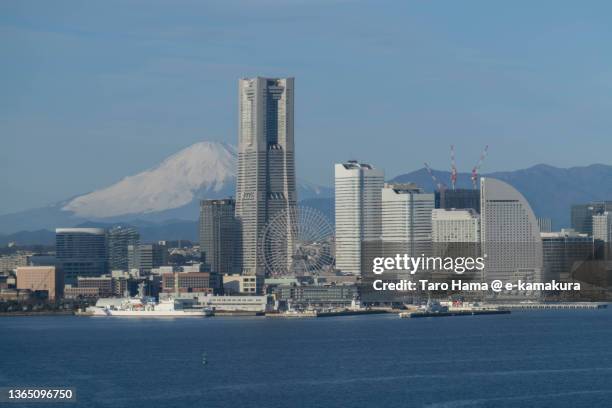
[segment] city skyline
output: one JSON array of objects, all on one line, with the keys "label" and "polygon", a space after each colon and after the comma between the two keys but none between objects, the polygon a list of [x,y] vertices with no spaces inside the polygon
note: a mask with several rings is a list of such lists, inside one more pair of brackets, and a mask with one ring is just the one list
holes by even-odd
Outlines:
[{"label": "city skyline", "polygon": [[584,3],[554,0],[536,2],[356,0],[107,0],[103,2],[0,0],[0,136],[0,331],[3,345],[0,402],[27,404],[56,402],[80,406],[330,407],[522,406],[572,408],[609,406],[612,322],[612,114],[611,3],[600,0]]},{"label": "city skyline", "polygon": [[[240,261],[242,275],[271,275],[263,261],[270,249],[261,243],[264,230],[279,215],[294,210],[298,202],[295,169],[294,114],[294,77],[256,77],[238,79],[238,135],[237,160],[231,162],[232,148],[224,145],[218,150],[208,143],[205,150],[213,158],[225,155],[224,166],[235,167],[235,216],[237,223],[226,232],[226,238],[207,235],[220,219],[220,214],[205,210],[206,200],[202,201],[200,235],[202,260],[210,262],[214,273],[225,269],[214,255],[220,248],[219,242],[231,236],[241,248]],[[432,211],[438,202],[442,208],[476,208],[475,190],[455,190],[456,173],[455,148],[450,145],[452,190],[447,198],[442,185],[438,183],[439,195],[428,193],[414,183],[385,184],[383,169],[353,160],[335,164],[336,267],[341,271],[357,275],[364,273],[364,258],[375,252],[376,242],[380,240],[389,244],[396,241],[410,247],[409,253],[429,252],[432,235]],[[505,277],[518,272],[537,277],[542,276],[541,247],[521,249],[516,265],[504,265],[508,248],[501,243],[517,241],[541,242],[538,218],[524,196],[511,185],[488,176],[481,178],[480,207],[482,211],[481,241],[491,249],[500,249],[501,255],[492,271]],[[162,254],[151,245],[138,244],[138,236],[123,237],[124,232],[115,230],[110,241],[119,251],[112,250],[112,263],[147,273],[152,269],[163,265]],[[89,236],[94,230],[62,229],[67,235],[58,234],[56,241],[59,265],[71,282],[77,277],[69,268],[90,267],[100,260],[94,252],[83,258],[82,253],[89,243]],[[287,271],[291,272],[294,231],[289,215],[283,252],[287,255]],[[601,221],[596,216],[599,234],[608,234],[608,219]],[[471,177],[474,188],[488,145]],[[364,242],[373,247],[371,251],[362,249]],[[438,180],[425,164],[435,184]],[[100,237],[102,229],[96,229],[95,236]],[[181,163],[169,169],[177,170]],[[83,204],[78,202],[72,206],[79,207]],[[221,177],[229,177],[227,170]],[[232,211],[232,203],[225,211]]]},{"label": "city skyline", "polygon": [[[328,3],[316,23],[312,16],[319,4],[267,4],[258,8],[243,2],[237,14],[232,6],[189,5],[189,10],[164,13],[164,6],[153,2],[148,13],[156,18],[135,21],[113,18],[112,30],[105,24],[108,11],[93,5],[78,5],[62,1],[51,6],[9,1],[2,4],[0,48],[9,62],[2,69],[8,90],[2,100],[1,134],[8,135],[0,152],[0,171],[11,176],[0,179],[0,188],[7,193],[0,214],[51,203],[104,186],[126,175],[151,166],[169,153],[203,139],[234,143],[236,131],[235,79],[257,75],[298,77],[302,83],[300,114],[295,118],[298,143],[297,171],[316,183],[330,185],[333,176],[323,165],[353,158],[378,163],[388,162],[388,175],[417,169],[425,159],[436,169],[448,168],[448,154],[438,146],[456,144],[459,169],[470,170],[484,144],[492,145],[491,158],[484,166],[485,171],[524,168],[541,162],[562,167],[607,161],[609,118],[609,57],[598,44],[608,44],[610,35],[603,17],[609,5],[601,3],[588,9],[559,3],[538,3],[526,13],[520,8],[510,8],[501,13],[485,2],[467,5],[391,4],[382,9],[373,3]],[[250,50],[247,20],[256,26],[260,40]],[[262,46],[273,40],[283,52],[271,56]],[[421,160],[405,163],[405,151],[416,150]],[[376,85],[354,86],[364,78],[377,78]],[[514,31],[516,19],[521,19],[521,33]],[[472,30],[456,30],[467,23]],[[353,17],[340,22],[339,15]],[[82,170],[74,175],[74,165]],[[553,136],[557,143],[546,143]]]}]

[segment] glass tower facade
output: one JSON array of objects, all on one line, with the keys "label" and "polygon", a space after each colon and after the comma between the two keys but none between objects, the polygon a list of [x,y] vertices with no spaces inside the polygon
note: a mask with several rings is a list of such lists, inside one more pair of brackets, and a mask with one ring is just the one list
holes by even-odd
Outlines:
[{"label": "glass tower facade", "polygon": [[56,258],[57,266],[64,275],[65,284],[77,284],[77,276],[88,277],[100,276],[108,272],[106,233],[105,229],[95,228],[58,228],[56,231]]},{"label": "glass tower facade", "polygon": [[235,200],[231,199],[223,199],[219,200],[202,200],[200,203],[200,215],[199,234],[201,255],[201,259],[208,270],[221,274],[226,274],[239,273],[241,269],[240,260],[241,253],[240,248],[240,232],[239,225],[235,217]]},{"label": "glass tower facade", "polygon": [[112,270],[120,270],[127,271],[129,266],[128,255],[128,246],[133,245],[138,245],[140,238],[138,231],[135,228],[118,226],[108,230],[107,237],[109,269]]}]

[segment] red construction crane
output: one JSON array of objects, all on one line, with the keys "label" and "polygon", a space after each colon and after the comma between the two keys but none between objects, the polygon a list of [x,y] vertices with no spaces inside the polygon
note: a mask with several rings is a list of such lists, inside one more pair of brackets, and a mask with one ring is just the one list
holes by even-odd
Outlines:
[{"label": "red construction crane", "polygon": [[472,170],[471,177],[472,184],[474,189],[478,188],[477,187],[478,178],[480,169],[487,155],[488,151],[488,145],[486,145],[480,156],[478,163],[474,166]]}]

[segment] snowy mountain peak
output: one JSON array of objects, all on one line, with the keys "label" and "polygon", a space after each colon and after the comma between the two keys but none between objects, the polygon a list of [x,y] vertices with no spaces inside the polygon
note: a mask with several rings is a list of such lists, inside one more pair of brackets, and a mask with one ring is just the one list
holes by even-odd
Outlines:
[{"label": "snowy mountain peak", "polygon": [[77,197],[68,202],[62,209],[73,212],[78,217],[101,218],[132,214],[143,214],[162,211],[183,206],[198,198],[221,195],[233,190],[237,155],[236,147],[218,142],[199,142],[180,151],[167,158],[156,167],[126,178],[106,188]]}]

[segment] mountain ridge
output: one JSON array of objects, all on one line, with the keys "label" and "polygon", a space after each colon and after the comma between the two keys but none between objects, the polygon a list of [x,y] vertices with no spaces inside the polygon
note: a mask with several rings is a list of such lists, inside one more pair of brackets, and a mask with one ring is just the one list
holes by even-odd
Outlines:
[{"label": "mountain ridge", "polygon": [[[593,201],[612,199],[612,166],[599,163],[583,166],[575,166],[568,168],[563,168],[541,163],[528,168],[511,171],[499,171],[482,174],[483,176],[495,178],[507,182],[523,194],[538,217],[551,218],[554,230],[570,226],[570,219],[571,205]],[[424,168],[397,176],[390,181],[399,182],[415,182],[428,191],[433,191],[434,184],[430,176]],[[457,179],[457,188],[472,188],[470,173],[459,173]],[[449,184],[450,172],[433,170],[433,174],[441,181]]]},{"label": "mountain ridge", "polygon": [[[157,165],[136,174],[125,177],[109,186],[42,207],[0,216],[0,238],[6,240],[16,233],[18,237],[28,236],[26,232],[37,232],[39,237],[59,226],[71,227],[89,222],[138,224],[151,223],[147,228],[163,230],[170,221],[189,229],[184,233],[192,238],[196,235],[191,229],[199,214],[199,200],[233,196],[235,192],[236,148],[228,143],[202,141],[187,147],[167,157]],[[551,218],[555,229],[569,226],[571,205],[596,200],[612,199],[612,166],[600,163],[564,168],[540,163],[524,169],[490,172],[482,175],[500,179],[514,186],[526,197],[537,216]],[[302,204],[313,206],[324,212],[333,222],[333,188],[298,180],[298,196]],[[422,168],[393,177],[390,182],[415,182],[429,192],[436,187],[426,169]],[[458,173],[457,188],[472,188],[470,173]],[[450,171],[433,170],[434,176],[449,185]],[[192,224],[181,224],[184,220]]]}]

